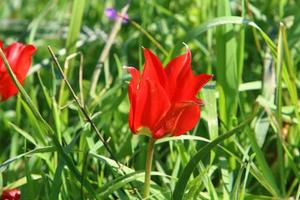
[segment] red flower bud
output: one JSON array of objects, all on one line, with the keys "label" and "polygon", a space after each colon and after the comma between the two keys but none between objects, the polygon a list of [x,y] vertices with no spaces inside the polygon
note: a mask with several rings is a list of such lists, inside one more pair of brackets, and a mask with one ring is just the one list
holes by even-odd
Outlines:
[{"label": "red flower bud", "polygon": [[18,189],[13,189],[9,190],[4,190],[2,194],[2,200],[20,200],[21,195],[21,191]]},{"label": "red flower bud", "polygon": [[[22,85],[23,83],[29,70],[31,63],[31,59],[36,50],[35,46],[31,45],[26,45],[19,43],[14,43],[5,48],[3,45],[2,41],[0,41],[0,47],[3,51],[12,69],[18,80]],[[0,57],[0,101],[3,101],[8,99],[8,98],[17,94],[18,90],[5,67],[3,60]]]},{"label": "red flower bud", "polygon": [[198,75],[194,75],[191,68],[191,54],[189,50],[184,54],[175,58],[169,62],[164,69],[159,59],[149,49],[144,49],[144,55],[145,59],[144,70],[141,75],[135,67],[129,67],[128,70],[132,77],[128,87],[130,104],[129,121],[130,128],[133,133],[137,133],[146,129],[154,139],[158,139],[167,135],[178,136],[194,128],[200,117],[200,108],[201,100],[196,98],[198,92],[212,77],[212,75],[202,74]]}]

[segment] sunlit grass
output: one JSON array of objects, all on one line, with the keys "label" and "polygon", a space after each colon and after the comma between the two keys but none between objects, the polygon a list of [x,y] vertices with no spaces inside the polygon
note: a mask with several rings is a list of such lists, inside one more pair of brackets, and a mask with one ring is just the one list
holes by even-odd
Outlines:
[{"label": "sunlit grass", "polygon": [[[115,7],[120,13],[126,3],[119,1],[37,1],[12,0],[0,2],[0,39],[9,44],[14,41],[36,44],[38,50],[33,61],[30,74],[18,96],[0,104],[0,194],[6,188],[20,188],[24,199],[142,199],[146,153],[147,137],[132,135],[128,126],[129,101],[127,88],[130,78],[123,66],[143,67],[142,46],[155,52],[164,63],[185,51],[185,43],[191,49],[194,74],[205,73],[213,74],[214,78],[198,95],[204,100],[200,121],[192,131],[179,137],[170,137],[156,140],[153,160],[150,199],[298,199],[300,194],[299,151],[300,135],[299,94],[299,39],[300,1],[290,1],[205,0],[197,1],[131,1],[128,8],[129,22],[118,27],[103,14],[106,7]],[[58,67],[69,67],[64,78]],[[49,55],[48,46],[52,48],[55,55]]]}]

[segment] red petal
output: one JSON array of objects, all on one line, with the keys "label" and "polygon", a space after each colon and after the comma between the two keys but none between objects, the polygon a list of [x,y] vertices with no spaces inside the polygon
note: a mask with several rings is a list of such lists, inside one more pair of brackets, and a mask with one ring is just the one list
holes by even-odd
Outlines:
[{"label": "red petal", "polygon": [[[169,85],[169,94],[172,99],[176,96],[180,95],[179,86],[185,82],[178,82],[181,81],[179,78],[181,74],[185,74],[190,71],[191,55],[189,49],[185,54],[178,56],[171,60],[167,65],[165,69],[166,74],[167,74]],[[188,77],[182,77],[185,78],[190,78]],[[189,80],[184,80],[184,81],[188,81]]]},{"label": "red petal", "polygon": [[138,88],[138,87],[140,80],[140,73],[137,69],[133,67],[128,67],[130,68],[127,68],[132,77],[132,78],[129,84],[128,88],[130,105],[129,118],[129,126],[132,132],[136,132],[134,130],[134,115],[136,104],[136,95]]},{"label": "red petal", "polygon": [[145,127],[149,128],[151,131],[155,127],[158,122],[165,116],[168,111],[170,107],[170,102],[168,97],[162,86],[151,80],[146,80],[142,79],[140,83],[134,100],[130,101],[135,103],[135,107],[131,111],[130,118],[131,129],[134,133],[138,132],[140,128]]},{"label": "red petal", "polygon": [[4,190],[2,194],[2,200],[19,200],[21,196],[21,191],[18,189],[14,189],[10,190]]},{"label": "red petal", "polygon": [[[1,58],[0,59],[0,81],[1,79],[1,78],[4,74],[6,71],[6,69]],[[0,41],[0,47],[3,51],[5,55],[4,46],[3,48],[3,43],[4,42]]]},{"label": "red petal", "polygon": [[188,101],[195,100],[195,97],[198,92],[212,77],[211,75],[201,74],[197,76],[193,74],[191,67],[191,54],[188,48],[186,53],[182,55],[175,58],[168,63],[165,70],[168,77],[169,85],[170,91],[169,89],[169,94],[172,100],[176,102],[184,101]]},{"label": "red petal", "polygon": [[31,58],[34,53],[35,53],[36,49],[33,45],[26,45],[19,43],[15,43],[13,44],[8,46],[5,50],[6,56],[11,66],[19,81],[20,81],[22,84],[25,79],[30,67],[31,63]]},{"label": "red petal", "polygon": [[[31,58],[34,53],[36,50],[35,46],[30,45],[26,45],[19,43],[15,43],[3,49],[3,50],[12,69],[20,83],[23,84],[29,70],[31,63]],[[7,71],[1,58],[0,63],[0,100],[5,100],[14,95],[18,92],[18,91]]]},{"label": "red petal", "polygon": [[144,54],[145,60],[144,69],[142,77],[142,79],[148,79],[153,81],[159,84],[166,89],[167,79],[165,72],[161,63],[157,56],[154,54],[149,50],[145,48],[144,49]]},{"label": "red petal", "polygon": [[190,66],[191,62],[191,53],[189,49],[186,50],[188,51],[184,54],[176,57],[170,61],[167,65],[165,69],[167,75],[169,79],[172,78],[176,79],[180,74],[185,72],[191,70]]},{"label": "red petal", "polygon": [[198,105],[194,105],[192,106],[186,107],[182,112],[178,120],[178,122],[176,125],[176,127],[173,133],[174,136],[178,136],[183,134],[193,129],[196,125],[200,117],[200,108]]},{"label": "red petal", "polygon": [[6,73],[1,77],[0,84],[0,101],[4,101],[8,99],[10,97],[16,95],[18,91],[17,87],[16,87],[8,73]]},{"label": "red petal", "polygon": [[191,77],[190,82],[189,84],[188,81],[185,81],[183,85],[182,84],[181,96],[180,100],[183,100],[190,99],[196,96],[198,92],[208,81],[212,79],[213,76],[212,75],[204,74],[199,74],[201,75]]},{"label": "red petal", "polygon": [[165,91],[162,86],[161,86],[155,82],[148,80],[146,80],[148,91],[146,104],[144,108],[142,117],[142,121],[141,121],[143,126],[149,127],[150,130],[153,130],[157,123],[165,116],[169,109],[171,105],[171,104],[167,95]]},{"label": "red petal", "polygon": [[192,129],[196,124],[199,119],[200,115],[200,111],[199,106],[196,102],[182,102],[180,103],[175,103],[171,108],[167,114],[160,122],[156,127],[154,131],[153,137],[156,139],[163,137],[168,134],[177,135],[183,134],[184,133]]}]

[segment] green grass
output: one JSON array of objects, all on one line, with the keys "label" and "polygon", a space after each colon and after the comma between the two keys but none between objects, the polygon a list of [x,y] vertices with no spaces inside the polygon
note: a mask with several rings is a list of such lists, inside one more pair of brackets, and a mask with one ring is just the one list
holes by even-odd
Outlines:
[{"label": "green grass", "polygon": [[[107,19],[104,13],[105,8],[113,6],[120,11],[126,4],[121,1],[102,1],[14,0],[0,2],[0,39],[7,44],[17,41],[35,44],[38,49],[24,87],[20,86],[19,95],[0,104],[0,195],[4,189],[19,187],[22,191],[22,199],[142,199],[147,142],[146,136],[136,136],[130,132],[127,121],[129,109],[127,86],[130,78],[122,66],[143,67],[142,46],[154,51],[164,63],[185,51],[185,42],[191,50],[193,70],[197,73],[211,73],[215,77],[199,94],[205,103],[202,108],[201,119],[193,130],[179,137],[165,138],[156,141],[152,171],[151,199],[299,199],[300,195],[300,123],[299,104],[300,28],[299,1],[228,0],[172,1],[130,1],[128,12],[131,22],[120,27]],[[55,63],[48,50],[48,45],[52,48],[59,63]],[[57,64],[62,65],[67,76],[63,78]],[[109,40],[110,33],[116,35]]]}]

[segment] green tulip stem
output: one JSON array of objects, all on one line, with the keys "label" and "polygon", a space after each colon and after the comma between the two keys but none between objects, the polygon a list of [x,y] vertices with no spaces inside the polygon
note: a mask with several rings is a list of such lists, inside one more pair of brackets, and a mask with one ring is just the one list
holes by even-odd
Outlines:
[{"label": "green tulip stem", "polygon": [[147,152],[146,164],[145,169],[145,174],[144,191],[144,198],[148,198],[148,197],[150,193],[150,189],[151,173],[152,162],[153,158],[154,148],[154,142],[156,142],[152,139],[154,138],[150,138],[148,145]]}]

